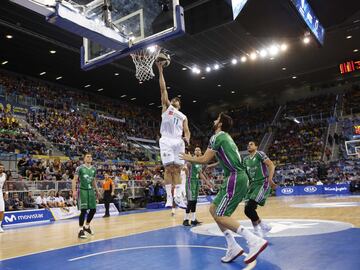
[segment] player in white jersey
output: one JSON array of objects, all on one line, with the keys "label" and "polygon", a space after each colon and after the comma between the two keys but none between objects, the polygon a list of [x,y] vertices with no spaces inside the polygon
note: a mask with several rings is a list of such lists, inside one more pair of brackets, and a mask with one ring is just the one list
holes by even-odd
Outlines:
[{"label": "player in white jersey", "polygon": [[3,187],[6,180],[6,174],[4,172],[4,167],[1,163],[0,165],[0,233],[2,233],[4,232],[1,226],[2,225],[2,221],[4,217],[5,206],[3,196]]},{"label": "player in white jersey", "polygon": [[190,141],[190,130],[189,130],[187,117],[180,111],[181,103],[178,97],[169,100],[167,89],[163,73],[163,64],[160,62],[156,62],[159,70],[159,81],[161,93],[162,111],[162,120],[160,129],[161,137],[159,142],[161,155],[161,159],[165,169],[164,176],[165,186],[167,197],[166,207],[170,207],[173,206],[173,200],[179,207],[186,208],[186,205],[181,190],[181,180],[180,175],[181,169],[185,162],[179,158],[179,154],[185,152],[185,145],[184,140],[188,145]]}]

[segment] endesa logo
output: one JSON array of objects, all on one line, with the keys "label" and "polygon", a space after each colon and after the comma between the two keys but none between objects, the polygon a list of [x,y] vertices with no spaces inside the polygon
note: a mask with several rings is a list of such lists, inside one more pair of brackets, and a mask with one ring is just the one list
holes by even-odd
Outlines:
[{"label": "endesa logo", "polygon": [[308,193],[313,193],[317,191],[317,188],[313,186],[308,186],[304,188],[304,191]]},{"label": "endesa logo", "polygon": [[284,194],[290,194],[294,193],[294,189],[290,188],[284,188],[280,191]]}]

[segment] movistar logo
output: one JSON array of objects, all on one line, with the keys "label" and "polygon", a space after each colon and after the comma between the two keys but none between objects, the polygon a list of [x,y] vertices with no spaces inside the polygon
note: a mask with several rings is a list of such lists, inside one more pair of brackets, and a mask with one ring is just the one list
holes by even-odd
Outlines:
[{"label": "movistar logo", "polygon": [[10,223],[11,223],[17,220],[15,215],[11,215],[10,217],[6,216],[4,218],[5,222]]}]

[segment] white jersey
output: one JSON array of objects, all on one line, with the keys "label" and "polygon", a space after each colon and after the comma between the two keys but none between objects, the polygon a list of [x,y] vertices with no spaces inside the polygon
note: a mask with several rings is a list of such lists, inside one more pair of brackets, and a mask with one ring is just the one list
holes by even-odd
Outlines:
[{"label": "white jersey", "polygon": [[6,174],[4,173],[3,172],[0,176],[0,193],[2,196],[2,192],[4,191],[2,191],[4,184],[6,180]]},{"label": "white jersey", "polygon": [[162,120],[161,124],[160,131],[162,137],[179,138],[181,139],[183,134],[183,123],[186,118],[186,116],[181,112],[174,107],[174,106],[170,105],[164,113],[162,113]]}]

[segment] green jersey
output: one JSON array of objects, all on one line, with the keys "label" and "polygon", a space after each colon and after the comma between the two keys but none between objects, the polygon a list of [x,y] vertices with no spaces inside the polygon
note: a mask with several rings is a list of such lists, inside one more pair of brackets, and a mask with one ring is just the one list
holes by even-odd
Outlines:
[{"label": "green jersey", "polygon": [[247,173],[248,173],[250,182],[262,181],[266,178],[268,177],[268,172],[266,164],[264,162],[269,159],[265,153],[261,151],[257,151],[253,157],[251,157],[251,155],[245,157],[244,160],[244,166],[246,167]]},{"label": "green jersey", "polygon": [[208,147],[216,152],[216,157],[224,171],[224,176],[229,176],[231,172],[245,172],[246,169],[242,163],[240,154],[239,153],[238,148],[229,134],[225,132],[221,131],[211,137],[210,142]]},{"label": "green jersey", "polygon": [[79,185],[80,189],[88,190],[93,189],[93,187],[92,183],[95,178],[96,174],[96,168],[93,166],[88,167],[84,165],[80,165],[76,170],[76,175],[78,175],[79,179]]},{"label": "green jersey", "polygon": [[202,170],[202,165],[198,164],[196,164],[192,163],[191,165],[190,172],[189,174],[191,179],[198,180],[200,178],[200,174]]}]

